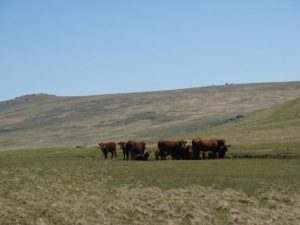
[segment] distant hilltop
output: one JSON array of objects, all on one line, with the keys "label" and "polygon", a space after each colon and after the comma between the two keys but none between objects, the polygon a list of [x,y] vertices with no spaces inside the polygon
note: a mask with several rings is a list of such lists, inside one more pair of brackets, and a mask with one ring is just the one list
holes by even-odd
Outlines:
[{"label": "distant hilltop", "polygon": [[41,93],[37,94],[31,94],[20,96],[15,98],[15,100],[24,99],[35,99],[49,97],[56,97],[56,95],[52,95],[44,93]]},{"label": "distant hilltop", "polygon": [[31,94],[20,96],[10,100],[3,101],[2,103],[22,103],[38,101],[44,100],[52,98],[56,98],[57,97],[56,95],[52,95],[43,93],[38,93],[40,94]]}]

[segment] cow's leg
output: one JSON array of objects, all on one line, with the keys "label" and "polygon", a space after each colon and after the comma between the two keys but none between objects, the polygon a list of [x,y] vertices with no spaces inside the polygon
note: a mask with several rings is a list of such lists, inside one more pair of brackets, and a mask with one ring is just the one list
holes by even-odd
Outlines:
[{"label": "cow's leg", "polygon": [[130,152],[131,160],[134,160],[134,154],[132,150]]},{"label": "cow's leg", "polygon": [[216,151],[212,151],[211,156],[212,159],[216,159],[217,153]]},{"label": "cow's leg", "polygon": [[103,152],[105,160],[106,158],[107,160],[107,152]]},{"label": "cow's leg", "polygon": [[198,159],[196,160],[200,159],[199,153],[200,154],[198,150],[194,148],[193,149],[194,159]]},{"label": "cow's leg", "polygon": [[221,150],[220,150],[218,154],[219,158],[220,159],[226,158],[225,157],[225,151]]},{"label": "cow's leg", "polygon": [[129,152],[130,151],[126,150],[126,160],[129,160]]},{"label": "cow's leg", "polygon": [[158,151],[156,151],[155,154],[155,159],[158,160],[159,159],[158,155]]},{"label": "cow's leg", "polygon": [[202,152],[201,155],[201,157],[204,161],[205,157],[205,152]]}]

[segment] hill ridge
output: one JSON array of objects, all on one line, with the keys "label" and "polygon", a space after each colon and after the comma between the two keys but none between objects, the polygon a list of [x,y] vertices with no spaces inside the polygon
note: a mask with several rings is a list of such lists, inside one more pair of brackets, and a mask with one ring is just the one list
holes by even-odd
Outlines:
[{"label": "hill ridge", "polygon": [[231,118],[239,114],[244,115],[256,110],[269,107],[275,104],[280,104],[300,96],[300,82],[281,82],[279,83],[238,84],[153,92],[105,95],[100,95],[77,97],[61,97],[44,94],[32,97],[39,101],[20,101],[0,102],[0,149],[59,146],[93,145],[99,140],[141,139],[153,142],[159,138],[171,138],[199,131],[212,126],[223,123],[226,119]]}]

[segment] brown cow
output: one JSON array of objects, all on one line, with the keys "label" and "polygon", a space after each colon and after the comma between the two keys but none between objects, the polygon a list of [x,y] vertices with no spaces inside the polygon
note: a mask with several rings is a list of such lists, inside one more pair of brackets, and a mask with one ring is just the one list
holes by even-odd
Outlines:
[{"label": "brown cow", "polygon": [[136,155],[139,155],[139,159],[142,155],[144,155],[145,148],[146,144],[145,142],[140,142],[129,140],[131,141],[125,142],[119,142],[118,144],[123,151],[123,159],[129,160],[129,155],[132,160],[136,158]]},{"label": "brown cow", "polygon": [[144,155],[145,148],[146,144],[145,142],[139,142],[130,140],[130,141],[127,142],[126,145],[125,149],[127,158],[128,160],[128,156],[130,153],[131,159],[135,159],[135,156],[138,155]]},{"label": "brown cow", "polygon": [[104,155],[105,159],[107,159],[108,152],[112,153],[111,154],[111,160],[113,157],[113,155],[116,159],[116,143],[114,142],[107,142],[103,143],[98,143],[99,147],[102,151]]},{"label": "brown cow", "polygon": [[149,152],[145,152],[144,154],[136,154],[134,160],[141,160],[146,161],[150,155]]},{"label": "brown cow", "polygon": [[185,150],[185,145],[187,142],[183,140],[181,141],[164,141],[160,140],[159,142],[158,140],[158,150],[156,153],[156,159],[158,159],[158,155],[161,159],[166,159],[166,156],[170,154],[173,159],[181,159],[183,158],[183,154]]},{"label": "brown cow", "polygon": [[192,146],[195,159],[200,159],[200,153],[202,153],[202,159],[206,159],[208,154],[209,159],[210,158],[224,158],[226,153],[226,152],[230,146],[226,144],[224,139],[204,139],[198,138],[200,139],[194,139],[192,142]]}]

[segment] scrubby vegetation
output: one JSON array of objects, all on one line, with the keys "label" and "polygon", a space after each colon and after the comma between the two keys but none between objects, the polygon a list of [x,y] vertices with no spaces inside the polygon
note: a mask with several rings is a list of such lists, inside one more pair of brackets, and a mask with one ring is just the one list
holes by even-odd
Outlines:
[{"label": "scrubby vegetation", "polygon": [[[95,102],[82,103],[87,99],[79,98],[61,98],[57,109],[37,113],[39,119],[24,120],[27,116],[43,108],[33,106],[47,99],[47,109],[57,98],[53,96],[40,96],[37,103],[34,95],[28,100],[21,98],[18,102],[0,103],[17,105],[17,109],[12,106],[0,109],[1,135],[1,146],[20,146],[21,142],[30,148],[21,150],[0,150],[0,224],[132,224],[244,224],[300,224],[300,173],[300,98],[273,105],[265,99],[276,99],[276,90],[271,98],[260,96],[263,92],[259,91],[256,98],[229,110],[231,115],[224,114],[226,104],[207,105],[207,109],[198,113],[197,107],[191,110],[188,116],[182,108],[174,107],[166,103],[174,102],[171,92],[169,97],[161,99],[160,104],[165,104],[159,112],[149,108],[138,112],[136,101],[151,105],[153,93],[143,99],[133,95],[124,102],[117,102],[122,98],[91,97]],[[196,137],[225,138],[231,147],[224,160],[175,160],[155,161],[154,156],[158,137],[166,138],[191,140]],[[97,148],[87,147],[83,140],[88,140],[92,134],[95,139],[89,145],[94,145],[108,137],[115,141],[127,140],[131,138],[138,138],[147,142],[147,150],[151,153],[150,160],[141,162],[122,160],[122,153],[119,149],[117,159],[104,160],[102,154]],[[133,104],[126,112],[124,117],[116,118],[118,111],[107,119],[94,125],[91,121],[95,118],[91,110],[99,101],[106,104],[103,110],[110,112],[107,107],[113,108],[119,104]],[[90,125],[84,127],[80,122],[70,123],[68,128],[62,123],[63,129],[57,132],[57,117],[63,121],[70,122],[67,118],[79,118],[89,112],[90,120],[83,121]],[[72,145],[72,148],[31,148],[36,145]],[[238,90],[253,91],[254,86],[238,86]],[[95,131],[100,128],[109,129],[102,137]],[[242,112],[238,108],[248,112],[238,119],[229,119]],[[224,92],[235,94],[230,85],[222,88]],[[231,99],[231,104],[247,100],[237,97]],[[295,95],[295,90],[287,86],[280,87],[287,91]],[[67,109],[74,106],[74,100],[78,105],[75,111]],[[85,112],[80,110],[81,103],[87,107]],[[272,89],[273,85],[265,85],[264,90]],[[205,118],[214,109],[217,113]],[[202,89],[202,93],[213,91],[209,89]],[[179,97],[179,104],[187,96]],[[29,101],[31,105],[18,105]],[[113,128],[117,132],[110,137]],[[265,103],[260,107],[257,102]],[[90,127],[98,128],[90,131]],[[35,126],[41,122],[41,127]],[[32,131],[26,129],[31,126]],[[224,119],[217,116],[223,115]],[[24,115],[24,109],[28,114]]]},{"label": "scrubby vegetation", "polygon": [[199,88],[179,90],[156,92],[78,97],[60,97],[44,95],[36,95],[24,96],[10,101],[0,102],[0,150],[6,149],[48,147],[56,147],[93,146],[100,138],[102,141],[128,139],[141,139],[147,142],[155,142],[160,138],[173,138],[177,136],[186,136],[194,132],[201,132],[205,129],[219,125],[239,115],[246,115],[259,109],[267,108],[275,104],[280,104],[300,96],[300,82],[247,84],[215,86]]},{"label": "scrubby vegetation", "polygon": [[141,162],[117,160],[104,160],[97,149],[76,148],[72,149],[47,149],[4,151],[0,153],[0,204],[1,208],[0,217],[0,224],[172,224],[296,224],[300,222],[299,211],[300,194],[299,190],[300,176],[298,172],[300,168],[300,160],[256,159],[251,159],[192,161],[154,161]]}]

